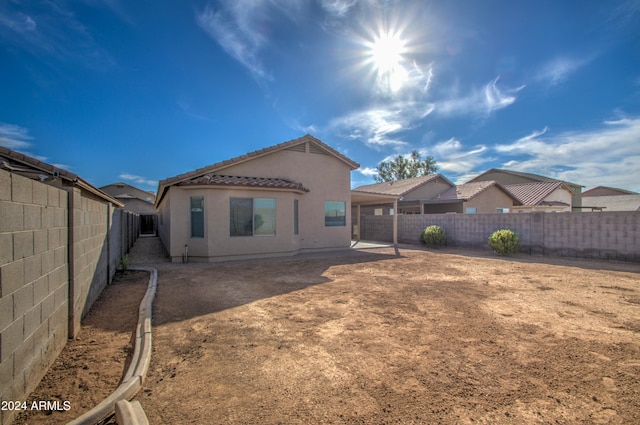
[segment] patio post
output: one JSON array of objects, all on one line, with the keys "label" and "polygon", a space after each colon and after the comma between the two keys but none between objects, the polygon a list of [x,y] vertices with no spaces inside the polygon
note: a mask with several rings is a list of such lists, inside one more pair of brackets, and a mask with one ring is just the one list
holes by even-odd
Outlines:
[{"label": "patio post", "polygon": [[397,245],[398,241],[397,237],[398,217],[398,200],[396,197],[393,202],[393,209],[394,213],[393,218],[393,245]]}]

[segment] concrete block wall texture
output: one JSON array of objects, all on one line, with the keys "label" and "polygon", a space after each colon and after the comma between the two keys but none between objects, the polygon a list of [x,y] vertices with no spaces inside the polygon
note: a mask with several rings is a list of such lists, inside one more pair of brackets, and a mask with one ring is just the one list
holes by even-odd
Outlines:
[{"label": "concrete block wall texture", "polygon": [[[121,258],[133,244],[138,236],[137,215],[112,206],[75,187],[56,188],[0,169],[0,400],[26,400],[65,345],[68,338],[78,334],[81,320],[113,276]],[[0,424],[11,424],[15,412],[0,411]]]},{"label": "concrete block wall texture", "polygon": [[[67,192],[24,177],[0,169],[0,400],[23,400],[35,387],[66,343],[68,326],[67,213]],[[0,423],[10,423],[14,412],[0,410]]]},{"label": "concrete block wall texture", "polygon": [[[566,213],[541,213],[481,214],[450,214],[398,215],[398,242],[418,244],[421,232],[429,225],[439,225],[444,228],[449,246],[489,249],[487,242],[489,236],[494,230],[505,229],[514,230],[520,237],[522,252],[539,255],[609,259],[640,262],[640,212],[607,212],[588,214]],[[366,216],[362,215],[361,219],[362,239],[376,240],[388,242],[392,240],[392,216]]]}]

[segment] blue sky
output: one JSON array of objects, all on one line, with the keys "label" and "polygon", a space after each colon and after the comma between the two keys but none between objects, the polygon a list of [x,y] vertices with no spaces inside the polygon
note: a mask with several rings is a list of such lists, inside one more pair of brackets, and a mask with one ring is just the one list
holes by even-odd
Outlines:
[{"label": "blue sky", "polygon": [[591,187],[605,185],[640,191],[640,1],[538,1],[246,0],[191,1],[60,0],[29,1],[7,0],[0,3],[0,144],[72,171],[98,187],[121,180],[147,190],[155,190],[159,180],[310,133],[362,165],[352,176],[353,186],[372,183],[372,172],[381,160],[415,150],[435,158],[442,174],[459,184],[490,168],[503,168],[546,175]]}]

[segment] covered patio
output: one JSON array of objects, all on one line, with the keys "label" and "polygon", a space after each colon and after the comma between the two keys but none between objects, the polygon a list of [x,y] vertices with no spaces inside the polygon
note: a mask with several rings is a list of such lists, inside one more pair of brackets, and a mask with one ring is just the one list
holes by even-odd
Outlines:
[{"label": "covered patio", "polygon": [[378,194],[366,192],[362,192],[355,190],[351,190],[351,203],[352,211],[355,206],[355,212],[352,218],[352,238],[355,242],[359,242],[361,238],[360,219],[362,206],[367,206],[390,205],[393,212],[393,236],[392,240],[394,245],[397,245],[398,241],[397,234],[398,236],[398,201],[402,199],[401,196],[384,194]]}]

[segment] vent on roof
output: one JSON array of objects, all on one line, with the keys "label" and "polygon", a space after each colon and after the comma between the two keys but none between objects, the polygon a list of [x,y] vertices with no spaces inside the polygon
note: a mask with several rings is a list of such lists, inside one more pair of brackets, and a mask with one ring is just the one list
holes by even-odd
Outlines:
[{"label": "vent on roof", "polygon": [[314,144],[309,144],[309,152],[312,153],[316,154],[329,155],[329,153],[323,149]]},{"label": "vent on roof", "polygon": [[305,143],[300,143],[285,150],[299,152],[306,152],[306,148]]}]

